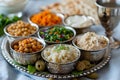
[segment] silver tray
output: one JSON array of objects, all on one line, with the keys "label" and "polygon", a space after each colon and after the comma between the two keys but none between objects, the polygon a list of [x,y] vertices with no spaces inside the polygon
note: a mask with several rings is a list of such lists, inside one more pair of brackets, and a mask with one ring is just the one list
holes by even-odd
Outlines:
[{"label": "silver tray", "polygon": [[51,78],[65,79],[68,78],[81,77],[87,75],[96,71],[100,69],[106,65],[110,60],[111,56],[110,54],[110,50],[108,49],[102,60],[95,66],[88,70],[86,70],[79,74],[75,75],[76,74],[71,74],[61,75],[53,74],[49,73],[47,74],[43,72],[40,72],[30,73],[25,66],[20,66],[22,65],[15,64],[15,62],[11,55],[10,54],[9,43],[7,37],[4,37],[3,41],[1,46],[2,52],[3,57],[5,58],[7,62],[20,71],[25,73],[33,75],[38,77]]}]

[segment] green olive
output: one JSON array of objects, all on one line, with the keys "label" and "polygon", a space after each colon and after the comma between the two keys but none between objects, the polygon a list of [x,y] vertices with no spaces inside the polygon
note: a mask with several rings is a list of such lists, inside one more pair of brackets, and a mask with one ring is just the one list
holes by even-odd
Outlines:
[{"label": "green olive", "polygon": [[98,74],[95,72],[93,73],[92,73],[86,76],[89,78],[92,79],[97,79],[98,78]]},{"label": "green olive", "polygon": [[39,71],[44,71],[45,67],[45,62],[41,60],[38,60],[35,64],[36,69]]}]

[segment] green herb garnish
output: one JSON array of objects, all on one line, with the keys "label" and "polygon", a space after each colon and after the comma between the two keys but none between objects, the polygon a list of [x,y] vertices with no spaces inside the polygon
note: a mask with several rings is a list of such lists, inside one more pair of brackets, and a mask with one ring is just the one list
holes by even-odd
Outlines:
[{"label": "green herb garnish", "polygon": [[9,24],[17,21],[21,19],[20,18],[16,16],[10,18],[3,14],[0,14],[0,35],[1,37],[4,33],[4,31],[3,30],[5,26]]},{"label": "green herb garnish", "polygon": [[14,60],[13,63],[17,65],[21,66],[23,66]]},{"label": "green herb garnish", "polygon": [[70,47],[60,44],[56,46],[56,51],[59,52],[62,50],[68,50],[69,48]]},{"label": "green herb garnish", "polygon": [[73,71],[72,74],[74,75],[78,75],[83,73],[83,71]]},{"label": "green herb garnish", "polygon": [[27,69],[30,73],[34,73],[36,70],[35,66],[31,65],[28,65]]}]

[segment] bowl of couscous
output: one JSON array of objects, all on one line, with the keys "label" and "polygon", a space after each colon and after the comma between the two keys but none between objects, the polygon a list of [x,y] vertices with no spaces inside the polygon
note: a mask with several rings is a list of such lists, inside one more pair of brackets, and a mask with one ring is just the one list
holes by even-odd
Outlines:
[{"label": "bowl of couscous", "polygon": [[81,50],[81,54],[84,59],[87,60],[91,61],[92,62],[97,62],[101,60],[103,58],[109,47],[109,39],[105,36],[97,34],[94,32],[88,32],[83,34],[82,34],[75,37],[72,42],[74,46]]}]

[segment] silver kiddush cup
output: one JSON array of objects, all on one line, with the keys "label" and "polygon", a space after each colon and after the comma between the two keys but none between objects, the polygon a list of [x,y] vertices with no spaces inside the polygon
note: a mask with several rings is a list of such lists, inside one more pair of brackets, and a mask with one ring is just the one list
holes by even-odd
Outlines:
[{"label": "silver kiddush cup", "polygon": [[[115,37],[112,36],[114,32],[114,30],[118,25],[119,27],[120,19],[120,0],[96,0],[96,2],[95,3],[98,8],[98,15],[102,25],[105,29],[106,33],[106,35],[110,40],[111,44],[113,41],[116,42]],[[119,47],[119,44],[118,45]]]}]

